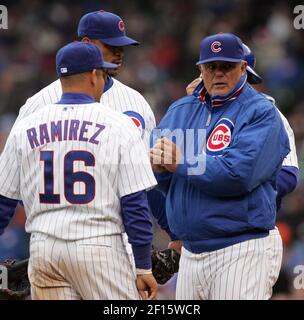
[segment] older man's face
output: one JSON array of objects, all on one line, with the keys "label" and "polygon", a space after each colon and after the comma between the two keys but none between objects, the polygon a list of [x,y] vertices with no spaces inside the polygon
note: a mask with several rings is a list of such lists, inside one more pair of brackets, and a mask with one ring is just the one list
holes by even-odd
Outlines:
[{"label": "older man's face", "polygon": [[210,95],[225,95],[229,93],[233,89],[240,79],[240,77],[246,72],[246,68],[247,62],[243,61],[237,63],[216,61],[208,63],[199,65],[201,76],[204,82],[205,87],[207,91]]}]

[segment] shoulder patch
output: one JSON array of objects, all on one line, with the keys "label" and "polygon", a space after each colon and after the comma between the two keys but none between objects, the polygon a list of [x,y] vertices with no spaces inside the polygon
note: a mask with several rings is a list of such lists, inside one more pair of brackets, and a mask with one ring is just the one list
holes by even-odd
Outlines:
[{"label": "shoulder patch", "polygon": [[210,135],[207,141],[207,153],[211,155],[216,155],[221,154],[222,151],[230,145],[234,125],[231,121],[231,120],[224,118],[223,118],[218,121]]},{"label": "shoulder patch", "polygon": [[144,135],[145,127],[146,127],[144,118],[138,113],[134,111],[126,111],[122,113],[130,117],[139,130],[142,138],[144,137]]}]

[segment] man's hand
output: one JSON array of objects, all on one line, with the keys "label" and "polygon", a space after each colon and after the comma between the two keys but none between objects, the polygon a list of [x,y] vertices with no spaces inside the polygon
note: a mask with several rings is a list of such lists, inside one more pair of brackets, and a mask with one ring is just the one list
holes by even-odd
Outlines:
[{"label": "man's hand", "polygon": [[183,242],[179,240],[174,240],[176,241],[171,241],[168,246],[169,249],[172,249],[176,251],[180,254],[181,254],[181,250]]},{"label": "man's hand", "polygon": [[163,170],[164,169],[172,173],[176,172],[178,166],[181,162],[182,154],[178,146],[168,139],[164,137],[157,140],[154,146],[150,151],[150,159],[152,166],[156,166],[154,171],[161,172],[156,170]]},{"label": "man's hand", "polygon": [[165,172],[167,171],[165,167],[163,167],[162,163],[161,165],[162,161],[161,155],[162,151],[160,150],[159,150],[152,148],[151,150],[150,148],[149,155],[150,161],[152,168],[153,171],[159,173]]},{"label": "man's hand", "polygon": [[143,300],[155,300],[157,297],[158,285],[154,277],[151,272],[151,274],[147,274],[137,275],[136,282],[136,286],[138,290],[139,294]]},{"label": "man's hand", "polygon": [[202,79],[203,78],[199,77],[195,79],[190,83],[188,85],[186,88],[186,91],[187,95],[191,95],[192,94],[194,90],[197,86],[202,80]]}]

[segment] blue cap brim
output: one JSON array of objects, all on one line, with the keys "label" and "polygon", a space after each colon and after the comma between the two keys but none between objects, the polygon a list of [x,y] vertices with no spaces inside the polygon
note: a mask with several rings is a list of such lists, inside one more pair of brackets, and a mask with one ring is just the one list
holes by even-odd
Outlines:
[{"label": "blue cap brim", "polygon": [[131,38],[126,36],[121,36],[123,37],[108,38],[104,39],[100,39],[102,42],[108,45],[113,46],[122,46],[135,45],[139,45],[139,42]]},{"label": "blue cap brim", "polygon": [[219,61],[230,62],[240,62],[244,60],[242,59],[237,59],[221,57],[212,57],[214,58],[204,59],[206,60],[201,60],[196,63],[196,65],[204,64],[206,63]]},{"label": "blue cap brim", "polygon": [[249,66],[246,67],[246,68],[248,76],[247,81],[251,84],[258,84],[262,83],[263,79]]}]

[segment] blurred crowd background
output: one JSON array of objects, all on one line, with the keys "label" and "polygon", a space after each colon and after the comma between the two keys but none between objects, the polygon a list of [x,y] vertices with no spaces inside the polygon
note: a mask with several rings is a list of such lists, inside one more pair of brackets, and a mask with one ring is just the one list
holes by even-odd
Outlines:
[{"label": "blurred crowd background", "polygon": [[[301,174],[297,189],[283,200],[282,207],[278,214],[278,224],[284,243],[284,255],[282,271],[274,292],[273,299],[304,299],[303,290],[294,289],[295,265],[304,265],[304,100],[304,30],[296,30],[292,24],[296,15],[292,12],[298,1],[208,0],[174,0],[82,1],[78,0],[62,1],[14,0],[0,2],[8,7],[8,30],[0,30],[0,152],[20,108],[26,99],[56,79],[55,68],[55,55],[58,48],[75,39],[78,21],[84,13],[101,9],[118,14],[124,19],[128,35],[140,41],[140,47],[126,47],[124,65],[117,79],[141,92],[149,102],[155,113],[157,123],[173,101],[185,95],[185,86],[199,74],[195,63],[198,58],[200,41],[204,36],[220,32],[235,32],[255,53],[257,58],[256,70],[264,77],[264,82],[258,89],[275,97],[278,106],[288,119],[295,133],[297,152]],[[20,206],[8,229],[0,239],[0,261],[9,258],[23,259],[28,256],[28,237],[24,231],[24,212]],[[175,278],[161,289],[160,299],[174,299]],[[156,227],[155,247],[166,248],[168,241],[168,237]]]}]

